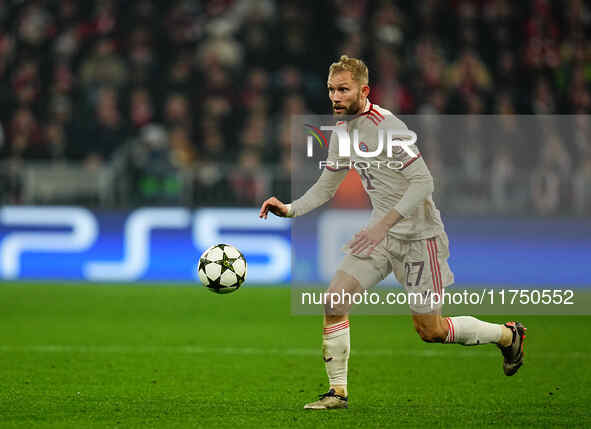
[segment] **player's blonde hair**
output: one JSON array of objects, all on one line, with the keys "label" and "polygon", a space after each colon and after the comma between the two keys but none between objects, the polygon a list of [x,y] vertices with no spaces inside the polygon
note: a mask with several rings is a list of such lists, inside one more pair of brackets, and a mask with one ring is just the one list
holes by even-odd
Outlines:
[{"label": "player's blonde hair", "polygon": [[346,71],[350,72],[352,76],[352,79],[358,82],[362,85],[368,85],[368,69],[365,63],[360,59],[355,58],[345,55],[341,55],[339,61],[332,63],[329,69],[329,78],[335,73]]}]

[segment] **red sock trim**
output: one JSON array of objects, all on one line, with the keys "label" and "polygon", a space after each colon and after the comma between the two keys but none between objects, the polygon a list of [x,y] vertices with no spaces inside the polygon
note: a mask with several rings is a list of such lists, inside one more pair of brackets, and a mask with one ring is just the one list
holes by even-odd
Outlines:
[{"label": "red sock trim", "polygon": [[453,323],[449,317],[448,317],[445,319],[448,325],[448,334],[447,339],[446,339],[448,343],[453,343],[455,340],[455,331]]},{"label": "red sock trim", "polygon": [[323,330],[323,334],[328,334],[336,332],[344,329],[349,328],[349,320],[346,320],[346,321],[327,327],[326,326]]}]

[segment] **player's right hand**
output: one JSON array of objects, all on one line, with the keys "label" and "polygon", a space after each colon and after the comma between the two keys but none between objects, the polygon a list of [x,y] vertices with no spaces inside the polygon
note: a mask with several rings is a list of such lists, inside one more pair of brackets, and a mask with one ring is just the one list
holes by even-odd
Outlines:
[{"label": "player's right hand", "polygon": [[267,219],[269,211],[277,216],[282,217],[286,217],[288,213],[288,209],[286,205],[275,197],[271,197],[264,201],[261,207],[259,215],[260,219],[261,218]]}]

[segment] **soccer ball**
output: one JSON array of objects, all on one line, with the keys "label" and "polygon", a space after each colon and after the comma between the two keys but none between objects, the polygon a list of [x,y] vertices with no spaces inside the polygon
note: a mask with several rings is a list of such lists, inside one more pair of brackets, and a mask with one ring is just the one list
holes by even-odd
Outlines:
[{"label": "soccer ball", "polygon": [[213,292],[222,294],[236,291],[242,284],[246,278],[247,270],[247,264],[245,259],[241,252],[233,246],[226,244],[217,244],[204,251],[199,260],[197,269],[198,275],[203,285],[209,290]]}]

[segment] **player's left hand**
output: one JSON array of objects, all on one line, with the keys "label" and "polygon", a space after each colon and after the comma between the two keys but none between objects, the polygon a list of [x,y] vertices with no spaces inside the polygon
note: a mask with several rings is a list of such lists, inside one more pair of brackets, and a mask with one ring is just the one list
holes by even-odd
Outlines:
[{"label": "player's left hand", "polygon": [[369,256],[378,244],[382,242],[386,236],[388,229],[379,223],[362,230],[356,234],[349,244],[349,247],[353,255],[362,256]]}]

